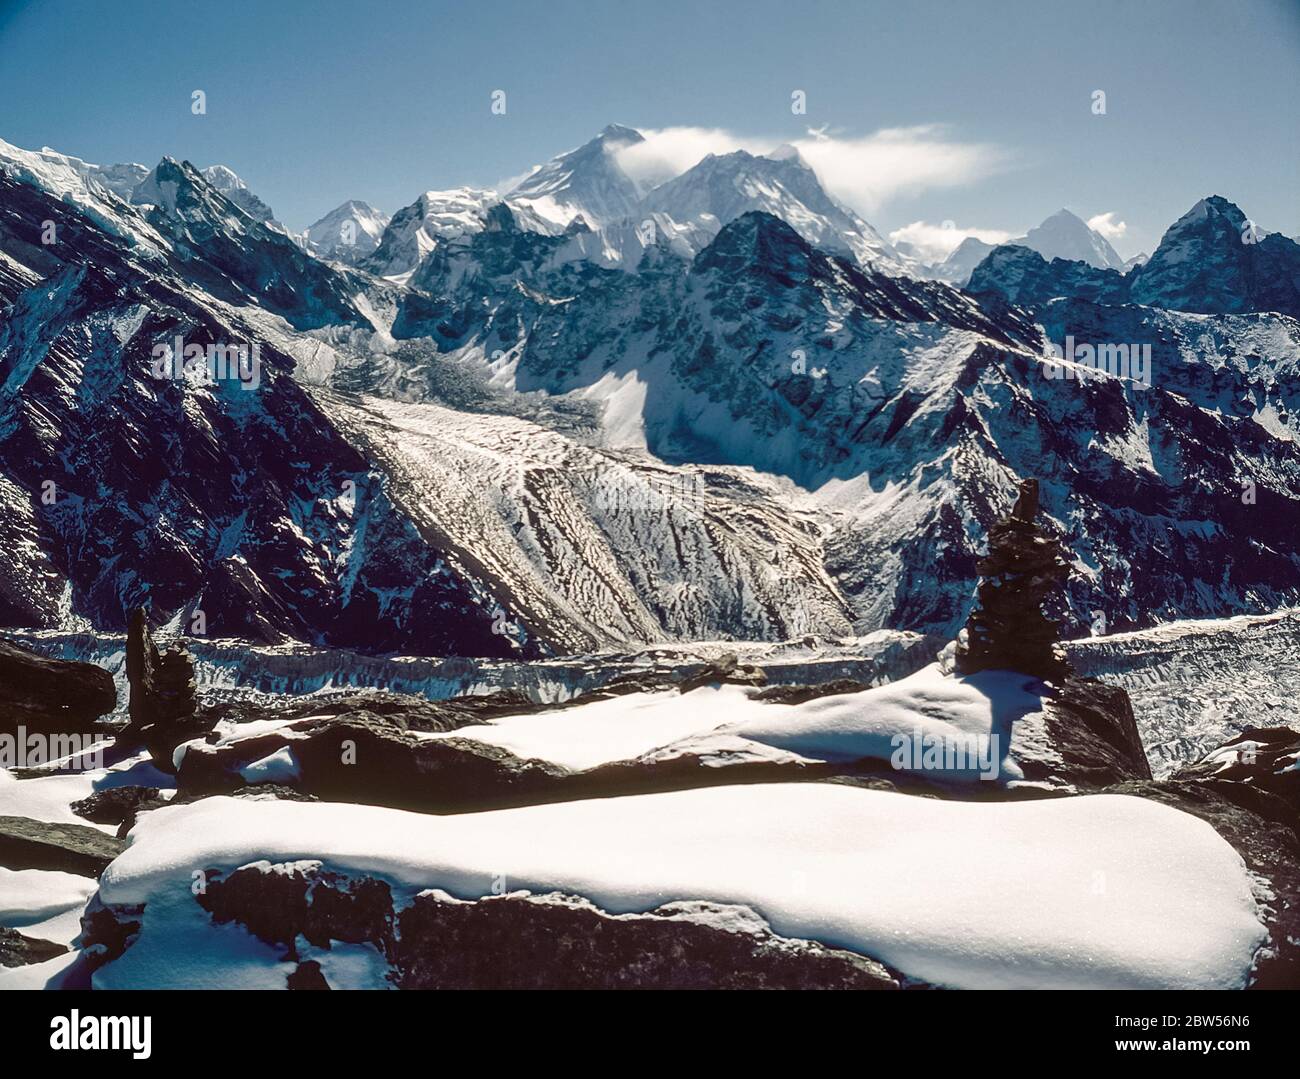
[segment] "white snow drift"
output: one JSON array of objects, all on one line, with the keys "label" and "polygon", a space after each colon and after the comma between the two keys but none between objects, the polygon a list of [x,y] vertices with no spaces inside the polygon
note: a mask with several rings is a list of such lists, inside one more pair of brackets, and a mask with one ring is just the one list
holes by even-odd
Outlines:
[{"label": "white snow drift", "polygon": [[953,987],[1115,987],[1242,988],[1264,933],[1241,858],[1206,822],[1149,800],[1109,795],[1001,803],[941,801],[828,784],[731,786],[450,816],[432,816],[367,806],[212,798],[147,814],[131,832],[131,846],[104,872],[99,897],[108,904],[146,904],[142,932],[125,954],[96,973],[98,987],[211,984],[217,963],[222,984],[284,985],[279,955],[233,925],[211,927],[189,893],[194,869],[314,858],[337,870],[384,877],[405,897],[435,886],[463,899],[487,896],[503,874],[511,890],[578,893],[611,912],[644,911],[673,900],[699,899],[750,906],[783,935],[816,940],[878,958],[913,978]]},{"label": "white snow drift", "polygon": [[[498,718],[481,724],[423,737],[465,739],[502,747],[521,757],[542,759],[578,770],[652,754],[661,758],[690,752],[720,764],[748,758],[848,761],[869,758],[890,761],[905,771],[934,771],[947,780],[1020,779],[1024,775],[1014,756],[1029,749],[1027,740],[1016,738],[1015,723],[1039,718],[1042,699],[1032,691],[1035,679],[1009,672],[985,672],[971,678],[951,678],[934,663],[915,674],[880,687],[788,705],[754,699],[754,690],[736,685],[706,686],[681,695],[674,690],[626,695],[540,714]],[[938,746],[939,751],[962,749],[965,757],[938,761],[922,757],[919,749]]]}]

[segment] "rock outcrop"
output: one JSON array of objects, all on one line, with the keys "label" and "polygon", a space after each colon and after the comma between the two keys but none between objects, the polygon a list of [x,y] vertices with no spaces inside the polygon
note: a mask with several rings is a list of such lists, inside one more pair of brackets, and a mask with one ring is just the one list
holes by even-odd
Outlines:
[{"label": "rock outcrop", "polygon": [[[205,871],[206,886],[195,898],[216,924],[238,923],[265,943],[283,949],[283,959],[298,964],[287,976],[287,988],[332,988],[312,954],[340,943],[372,946],[387,965],[386,981],[399,988],[696,988],[821,988],[898,989],[900,978],[874,959],[807,940],[781,937],[749,907],[698,901],[672,902],[643,913],[613,914],[580,896],[518,892],[463,901],[433,888],[418,894],[398,912],[387,881],[336,873],[315,860],[276,864],[261,862],[226,872],[213,867]],[[140,925],[140,909],[113,910],[93,900],[83,921],[83,947],[101,963],[122,955]]]},{"label": "rock outcrop", "polygon": [[0,967],[16,967],[42,962],[65,953],[69,950],[65,945],[39,938],[30,937],[14,929],[0,927]]},{"label": "rock outcrop", "polygon": [[33,869],[62,871],[96,878],[125,847],[123,842],[89,826],[46,822],[15,816],[0,816],[0,866],[14,870]]},{"label": "rock outcrop", "polygon": [[1174,774],[1178,779],[1214,780],[1239,784],[1245,789],[1262,792],[1280,799],[1290,807],[1292,824],[1300,831],[1300,732],[1287,727],[1248,727],[1242,732],[1199,760],[1185,765]]},{"label": "rock outcrop", "polygon": [[227,792],[253,781],[254,766],[280,754],[284,763],[273,772],[262,770],[261,777],[327,800],[364,803],[435,812],[526,803],[543,799],[568,770],[539,761],[522,760],[502,748],[453,739],[422,740],[403,727],[401,716],[382,716],[363,710],[340,715],[309,718],[271,732],[216,745],[200,742],[186,746],[177,771],[178,787],[186,798]]},{"label": "rock outcrop", "polygon": [[1152,775],[1128,694],[1123,688],[1108,685],[1098,680],[1070,675],[1044,699],[1044,723],[1053,754],[1061,759],[1057,772],[1076,788],[1098,787],[1133,779],[1150,779]]},{"label": "rock outcrop", "polygon": [[72,803],[70,807],[74,813],[89,821],[100,824],[124,826],[121,834],[125,834],[140,812],[160,807],[167,804],[158,788],[135,785],[125,785],[95,791],[85,798]]},{"label": "rock outcrop", "polygon": [[645,913],[609,914],[581,896],[509,894],[466,903],[439,892],[425,892],[400,914],[394,960],[402,988],[739,989],[898,989],[901,983],[887,968],[873,959],[812,941],[779,937],[759,915],[745,906],[694,901],[669,903]]},{"label": "rock outcrop", "polygon": [[37,733],[82,733],[91,731],[99,717],[111,712],[116,704],[116,692],[111,675],[105,670],[91,664],[49,658],[0,639],[0,733],[15,734],[19,725]]}]

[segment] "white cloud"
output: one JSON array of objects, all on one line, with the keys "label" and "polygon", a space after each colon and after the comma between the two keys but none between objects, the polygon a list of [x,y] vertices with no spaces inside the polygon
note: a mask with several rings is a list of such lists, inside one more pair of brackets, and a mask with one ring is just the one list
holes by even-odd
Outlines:
[{"label": "white cloud", "polygon": [[497,194],[507,194],[542,168],[542,164],[535,164],[523,172],[510,176],[497,182],[487,189]]},{"label": "white cloud", "polygon": [[764,153],[777,144],[771,140],[743,139],[722,129],[690,127],[675,127],[664,129],[640,129],[645,141],[620,148],[617,152],[617,160],[622,169],[638,183],[649,188],[683,173],[711,153],[721,155],[744,149],[754,153]]},{"label": "white cloud", "polygon": [[1101,235],[1107,240],[1112,242],[1123,237],[1127,230],[1127,222],[1115,220],[1116,213],[1112,211],[1094,216],[1087,221],[1088,227]]},{"label": "white cloud", "polygon": [[[865,216],[874,215],[886,202],[901,196],[911,196],[926,190],[967,184],[1005,170],[1012,164],[1012,154],[992,144],[956,141],[941,124],[883,129],[862,137],[846,137],[822,127],[792,142],[831,194]],[[790,140],[764,136],[744,136],[718,128],[677,127],[642,131],[646,141],[618,150],[618,163],[638,182],[649,187],[683,173],[708,154],[724,154],[743,149],[755,154],[765,154]]]},{"label": "white cloud", "polygon": [[924,221],[915,221],[890,233],[889,238],[891,243],[905,242],[913,246],[922,260],[932,262],[941,261],[954,251],[965,238],[972,236],[992,245],[1003,243],[1012,238],[1012,233],[1002,230],[966,227],[959,228],[952,222],[945,222],[938,225]]},{"label": "white cloud", "polygon": [[965,185],[1007,169],[1011,156],[1005,151],[989,144],[957,142],[948,137],[945,129],[935,124],[917,127],[884,129],[860,138],[823,137],[797,141],[795,145],[817,173],[829,192],[866,216],[876,213],[883,204],[900,196],[913,196],[925,190]]}]

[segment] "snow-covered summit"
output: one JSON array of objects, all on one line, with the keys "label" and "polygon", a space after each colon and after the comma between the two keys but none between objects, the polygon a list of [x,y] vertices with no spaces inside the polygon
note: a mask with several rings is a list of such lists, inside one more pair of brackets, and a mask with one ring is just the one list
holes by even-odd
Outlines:
[{"label": "snow-covered summit", "polygon": [[385,277],[407,275],[415,270],[440,241],[462,237],[482,231],[487,209],[499,200],[499,195],[490,190],[462,187],[454,189],[425,191],[411,204],[397,211],[386,224],[374,250],[365,260],[364,266],[372,272]]},{"label": "snow-covered summit", "polygon": [[645,140],[637,130],[619,125],[609,125],[592,140],[553,159],[530,174],[507,194],[509,203],[523,207],[562,230],[581,215],[588,227],[599,228],[633,217],[637,211],[640,194],[637,184],[620,166],[616,158],[617,151]]},{"label": "snow-covered summit", "polygon": [[1047,261],[1057,258],[1074,261],[1082,261],[1095,268],[1123,270],[1125,263],[1107,240],[1076,215],[1065,209],[1060,209],[1022,237],[1008,242],[1035,250]]},{"label": "snow-covered summit", "polygon": [[305,235],[310,250],[320,257],[353,264],[376,250],[390,220],[389,216],[367,203],[359,200],[347,200],[314,223],[306,230]]},{"label": "snow-covered summit", "polygon": [[966,285],[973,271],[993,250],[995,245],[986,242],[974,236],[967,236],[947,257],[943,262],[932,268],[931,277],[962,287]]},{"label": "snow-covered summit", "polygon": [[414,271],[441,241],[481,231],[488,206],[503,200],[522,229],[551,236],[566,236],[571,241],[555,257],[555,262],[581,261],[600,266],[636,269],[647,246],[661,245],[684,257],[692,257],[704,248],[725,224],[755,209],[779,217],[815,245],[892,274],[915,272],[916,263],[891,246],[873,227],[828,194],[812,168],[793,145],[784,144],[761,156],[744,151],[708,156],[683,173],[647,191],[620,163],[620,152],[646,141],[636,129],[613,123],[588,142],[536,167],[504,194],[467,188],[428,192],[394,216],[376,250],[366,261],[366,268],[385,277],[398,277]]},{"label": "snow-covered summit", "polygon": [[280,231],[288,232],[275,218],[272,209],[254,193],[243,179],[227,166],[218,164],[200,170],[202,174],[215,189],[255,220],[267,224]]},{"label": "snow-covered summit", "polygon": [[742,150],[723,155],[710,154],[691,169],[649,191],[642,205],[648,211],[665,213],[678,222],[716,221],[718,228],[751,211],[761,211],[782,219],[811,244],[828,251],[852,255],[863,265],[897,273],[905,269],[902,258],[872,226],[828,196],[815,173],[791,146],[761,157]]},{"label": "snow-covered summit", "polygon": [[804,159],[795,146],[785,143],[768,152],[765,156],[771,160],[778,161],[792,161],[808,167]]}]

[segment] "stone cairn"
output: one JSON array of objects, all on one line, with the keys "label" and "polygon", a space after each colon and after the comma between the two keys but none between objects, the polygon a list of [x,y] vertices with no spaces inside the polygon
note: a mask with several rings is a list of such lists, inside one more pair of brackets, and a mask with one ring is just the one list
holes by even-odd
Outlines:
[{"label": "stone cairn", "polygon": [[1037,479],[1027,479],[1020,482],[1018,498],[1009,516],[995,523],[989,531],[989,554],[976,566],[982,578],[977,594],[977,606],[971,613],[956,652],[956,672],[966,675],[989,669],[1004,669],[1030,674],[1049,681],[1060,681],[1072,671],[1059,645],[1060,627],[1043,613],[1043,602],[1062,585],[1071,571],[1064,547],[1035,524],[1039,503]]},{"label": "stone cairn", "polygon": [[166,770],[171,771],[171,751],[182,742],[196,736],[196,693],[193,658],[183,644],[174,644],[161,653],[150,636],[146,611],[138,607],[130,613],[127,643],[126,670],[130,691],[128,707],[130,722],[117,738],[120,744],[136,742],[148,748],[156,763]]}]

